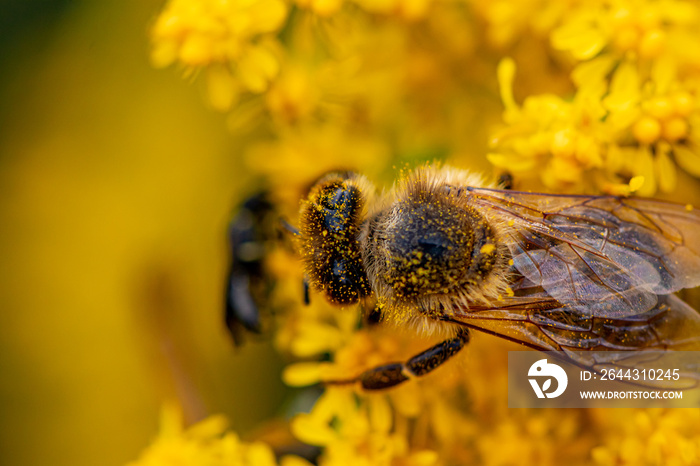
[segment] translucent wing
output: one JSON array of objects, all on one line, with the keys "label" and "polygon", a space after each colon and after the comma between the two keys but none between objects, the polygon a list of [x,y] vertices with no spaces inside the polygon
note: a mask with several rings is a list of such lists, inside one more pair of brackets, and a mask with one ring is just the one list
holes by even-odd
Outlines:
[{"label": "translucent wing", "polygon": [[[700,314],[674,295],[662,295],[655,306],[643,314],[619,318],[607,318],[580,312],[569,306],[563,306],[536,287],[525,289],[516,284],[516,296],[499,303],[499,307],[485,307],[473,306],[460,310],[448,318],[451,322],[488,333],[542,351],[562,351],[571,362],[597,372],[604,368],[644,368],[647,363],[653,368],[654,359],[647,360],[644,353],[651,351],[700,351]],[[699,362],[684,360],[685,367],[679,367],[682,379],[679,384],[669,384],[668,388],[698,386]]]},{"label": "translucent wing", "polygon": [[700,285],[700,216],[697,211],[675,204],[651,200],[598,196],[577,196],[549,195],[477,188],[466,188],[472,203],[487,217],[501,220],[511,226],[505,239],[513,258],[515,268],[531,283],[542,288],[548,295],[582,316],[621,319],[644,315],[660,307],[659,295],[666,295],[684,288]]}]

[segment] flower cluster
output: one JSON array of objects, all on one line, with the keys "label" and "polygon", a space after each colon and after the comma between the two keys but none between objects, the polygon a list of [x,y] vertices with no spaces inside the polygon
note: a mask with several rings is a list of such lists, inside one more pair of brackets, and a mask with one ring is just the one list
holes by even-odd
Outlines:
[{"label": "flower cluster", "polygon": [[[205,72],[209,99],[214,108],[228,113],[228,123],[240,142],[241,162],[250,176],[263,176],[287,218],[293,218],[299,199],[318,176],[331,169],[354,169],[377,181],[387,181],[405,166],[434,160],[512,174],[517,186],[563,192],[605,192],[620,195],[670,193],[677,187],[677,165],[691,175],[700,176],[700,156],[696,155],[700,124],[700,5],[682,0],[493,0],[298,0],[289,3],[282,0],[170,0],[151,30],[155,65],[180,64],[190,76]],[[282,374],[287,385],[297,387],[328,383],[312,409],[290,421],[297,440],[320,448],[319,465],[564,464],[661,464],[658,458],[674,458],[679,465],[698,462],[697,419],[666,412],[633,411],[624,429],[591,411],[508,410],[505,405],[507,343],[477,335],[466,350],[435,372],[387,391],[368,393],[349,381],[371,367],[408,359],[436,342],[386,324],[368,325],[355,309],[336,309],[312,292],[310,306],[300,306],[301,267],[282,249],[268,258],[267,268],[279,282],[272,299],[272,306],[286,310],[274,316],[276,348],[295,359]],[[237,463],[251,464],[246,448],[261,452],[265,448],[241,443],[220,429],[213,435],[193,438],[179,431],[176,443],[156,442],[143,458],[184,446],[200,455],[202,465],[226,441]],[[264,464],[276,464],[267,449]]]},{"label": "flower cluster", "polygon": [[154,46],[152,53],[152,60],[155,66],[164,67],[176,62],[181,63],[188,72],[206,67],[210,101],[213,107],[220,109],[229,108],[241,92],[261,93],[267,89],[272,79],[278,74],[280,65],[276,52],[278,45],[275,35],[283,25],[287,15],[287,4],[281,0],[259,0],[251,2],[232,2],[216,0],[197,1],[175,0],[169,2],[154,24],[152,31]]},{"label": "flower cluster", "polygon": [[497,166],[509,169],[517,176],[537,178],[549,189],[557,191],[598,191],[626,195],[632,191],[648,197],[659,191],[669,193],[675,189],[677,181],[676,164],[695,177],[700,173],[700,159],[697,155],[697,144],[700,133],[697,89],[700,76],[700,56],[696,46],[700,41],[700,5],[684,1],[621,0],[613,1],[572,2],[566,13],[549,22],[547,33],[553,50],[565,53],[572,62],[569,73],[575,88],[574,96],[545,94],[527,96],[520,107],[513,96],[514,65],[510,60],[502,62],[499,77],[505,107],[504,127],[493,135],[490,161]]},{"label": "flower cluster", "polygon": [[630,416],[619,416],[611,420],[605,412],[597,411],[598,422],[609,423],[608,436],[601,445],[592,450],[592,457],[596,464],[603,466],[609,466],[623,464],[650,465],[685,465],[698,464],[700,460],[700,433],[692,426],[700,420],[700,413],[696,410],[639,410],[627,413]]},{"label": "flower cluster", "polygon": [[212,416],[184,430],[182,416],[180,409],[168,404],[162,409],[160,431],[158,436],[150,446],[144,451],[139,459],[128,464],[127,466],[163,466],[167,465],[198,466],[202,465],[219,466],[233,465],[248,466],[310,466],[310,463],[297,456],[287,455],[278,462],[272,449],[266,444],[260,441],[244,442],[234,433],[226,430],[226,420],[221,416]]}]

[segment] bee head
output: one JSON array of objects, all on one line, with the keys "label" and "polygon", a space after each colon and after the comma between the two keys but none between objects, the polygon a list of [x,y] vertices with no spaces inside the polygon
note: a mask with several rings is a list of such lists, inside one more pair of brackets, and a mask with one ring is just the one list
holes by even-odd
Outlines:
[{"label": "bee head", "polygon": [[303,201],[300,214],[300,231],[305,271],[313,287],[324,292],[330,303],[343,305],[354,304],[371,292],[361,256],[359,239],[360,227],[365,215],[366,189],[368,182],[361,176],[352,172],[332,172],[321,178],[311,189],[307,199]]}]

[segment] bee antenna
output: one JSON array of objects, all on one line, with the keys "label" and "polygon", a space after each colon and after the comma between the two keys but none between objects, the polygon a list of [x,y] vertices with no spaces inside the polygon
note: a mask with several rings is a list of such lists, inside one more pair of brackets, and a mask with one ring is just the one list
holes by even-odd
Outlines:
[{"label": "bee antenna", "polygon": [[301,234],[299,230],[288,222],[284,218],[280,218],[280,224],[282,228],[293,235],[298,237],[302,235]]},{"label": "bee antenna", "polygon": [[305,306],[310,304],[310,286],[308,278],[305,276],[303,280],[303,296]]}]

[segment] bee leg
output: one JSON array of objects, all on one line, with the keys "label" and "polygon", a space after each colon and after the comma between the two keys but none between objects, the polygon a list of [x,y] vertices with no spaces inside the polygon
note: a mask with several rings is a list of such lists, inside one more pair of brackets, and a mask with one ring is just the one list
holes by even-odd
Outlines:
[{"label": "bee leg", "polygon": [[498,186],[502,189],[510,190],[513,189],[514,179],[513,181],[513,176],[508,172],[504,172],[499,175],[497,182]]},{"label": "bee leg", "polygon": [[286,234],[290,234],[294,237],[296,237],[300,236],[300,233],[298,229],[289,223],[286,219],[280,217],[279,222],[281,227]]},{"label": "bee leg", "polygon": [[371,311],[366,314],[364,321],[364,325],[371,326],[376,325],[380,323],[382,318],[382,312],[381,308],[379,304],[375,304]]},{"label": "bee leg", "polygon": [[305,276],[303,280],[303,299],[304,305],[309,305],[310,303],[310,286],[308,278]]},{"label": "bee leg", "polygon": [[388,364],[370,369],[351,380],[326,382],[330,384],[346,384],[359,382],[364,390],[378,390],[392,387],[413,378],[422,376],[434,370],[460,351],[469,341],[469,332],[465,329],[461,329],[456,337],[444,341],[414,356],[405,362]]}]

